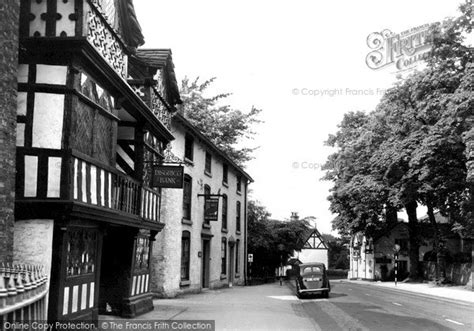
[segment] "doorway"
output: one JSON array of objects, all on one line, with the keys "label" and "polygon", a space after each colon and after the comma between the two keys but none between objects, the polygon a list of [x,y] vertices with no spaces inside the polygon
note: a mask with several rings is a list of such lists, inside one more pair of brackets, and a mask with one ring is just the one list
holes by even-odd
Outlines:
[{"label": "doorway", "polygon": [[210,240],[208,239],[203,239],[202,242],[202,288],[209,288],[209,278],[210,258]]},{"label": "doorway", "polygon": [[229,273],[228,278],[229,282],[229,286],[231,286],[233,285],[234,277],[234,268],[235,262],[234,251],[234,247],[235,247],[233,242],[229,242],[229,258],[230,256],[229,263]]},{"label": "doorway", "polygon": [[98,318],[98,292],[99,272],[101,264],[102,233],[96,226],[65,226],[56,225],[53,240],[54,249],[51,276],[48,316],[49,320],[82,320],[95,322]]},{"label": "doorway", "polygon": [[101,271],[100,282],[99,309],[100,314],[122,315],[122,302],[128,293],[128,281],[130,278],[130,266],[133,256],[133,248],[134,232],[127,228],[117,227],[109,227],[103,241],[103,259]]}]

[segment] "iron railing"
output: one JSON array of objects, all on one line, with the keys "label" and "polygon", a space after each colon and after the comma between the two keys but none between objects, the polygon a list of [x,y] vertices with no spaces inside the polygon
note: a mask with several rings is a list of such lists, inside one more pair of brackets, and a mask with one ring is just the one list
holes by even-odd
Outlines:
[{"label": "iron railing", "polygon": [[6,265],[2,263],[0,266],[0,322],[2,326],[7,322],[13,323],[17,322],[37,320],[45,321],[47,318],[46,296],[48,292],[48,282],[45,274],[44,267],[35,265]]}]

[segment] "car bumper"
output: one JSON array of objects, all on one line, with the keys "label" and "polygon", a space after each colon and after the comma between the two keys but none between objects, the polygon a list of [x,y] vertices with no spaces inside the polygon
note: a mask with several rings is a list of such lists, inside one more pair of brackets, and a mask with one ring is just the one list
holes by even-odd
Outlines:
[{"label": "car bumper", "polygon": [[330,289],[328,288],[319,288],[317,289],[299,289],[299,292],[302,293],[317,293],[326,291],[330,291]]}]

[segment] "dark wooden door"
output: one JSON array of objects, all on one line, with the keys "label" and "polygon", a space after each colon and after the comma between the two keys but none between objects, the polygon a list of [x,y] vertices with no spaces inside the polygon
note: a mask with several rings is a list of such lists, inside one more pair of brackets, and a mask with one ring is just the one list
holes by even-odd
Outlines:
[{"label": "dark wooden door", "polygon": [[235,262],[234,253],[234,244],[232,243],[233,244],[229,244],[229,267],[228,276],[229,284],[232,285],[234,281],[234,266]]},{"label": "dark wooden door", "polygon": [[202,288],[209,288],[209,277],[210,257],[210,240],[203,239],[202,242]]},{"label": "dark wooden door", "polygon": [[68,227],[57,231],[63,232],[56,238],[56,243],[61,252],[60,259],[56,263],[52,270],[57,274],[52,276],[52,282],[55,278],[55,283],[51,285],[54,296],[51,301],[50,313],[49,317],[59,320],[74,320],[97,321],[98,315],[98,287],[100,263],[102,236],[99,230],[94,228]]}]

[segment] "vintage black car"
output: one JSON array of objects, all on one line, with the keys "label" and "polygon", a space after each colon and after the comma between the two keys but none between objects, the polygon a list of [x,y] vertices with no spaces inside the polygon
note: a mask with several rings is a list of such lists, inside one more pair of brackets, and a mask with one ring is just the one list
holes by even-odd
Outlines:
[{"label": "vintage black car", "polygon": [[319,294],[328,299],[331,288],[324,263],[315,262],[313,263],[305,263],[299,265],[299,272],[296,279],[296,294],[299,298],[305,295],[310,295]]}]

